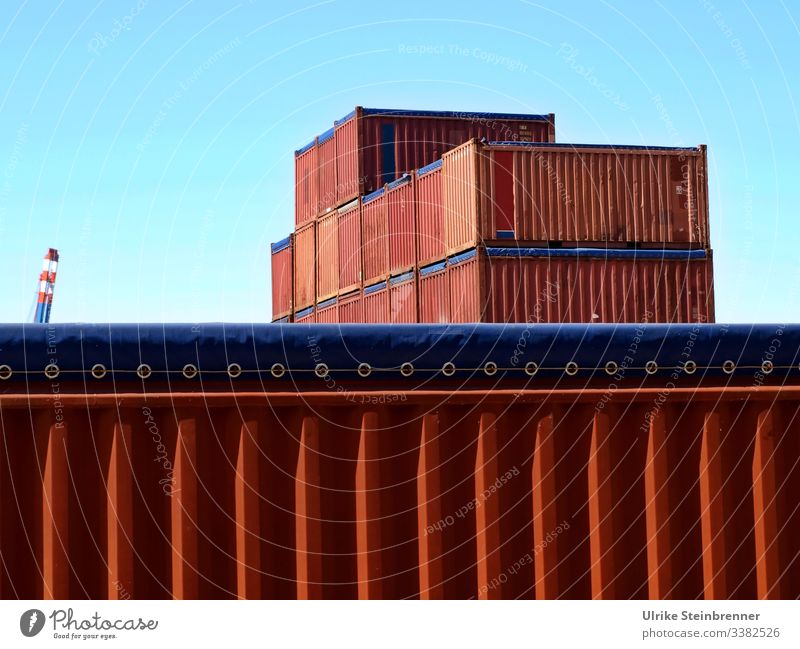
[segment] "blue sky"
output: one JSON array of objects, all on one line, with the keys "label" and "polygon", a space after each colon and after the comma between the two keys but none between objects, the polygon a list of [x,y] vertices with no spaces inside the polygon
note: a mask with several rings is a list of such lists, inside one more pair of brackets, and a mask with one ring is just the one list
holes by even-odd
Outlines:
[{"label": "blue sky", "polygon": [[293,224],[293,151],[356,106],[543,113],[556,112],[558,141],[709,146],[711,219],[718,321],[797,321],[800,302],[800,227],[798,223],[800,124],[797,107],[800,10],[791,4],[698,1],[656,2],[416,2],[384,3],[244,0],[240,2],[125,0],[92,3],[5,0],[0,11],[0,322],[27,320],[42,256],[51,245],[62,252],[52,321],[267,321],[270,317],[268,243],[287,235]]}]

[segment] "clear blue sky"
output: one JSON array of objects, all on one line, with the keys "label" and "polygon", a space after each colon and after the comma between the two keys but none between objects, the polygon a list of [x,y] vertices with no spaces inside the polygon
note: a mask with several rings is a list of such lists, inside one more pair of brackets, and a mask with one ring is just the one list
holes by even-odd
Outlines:
[{"label": "clear blue sky", "polygon": [[798,321],[800,300],[800,163],[800,119],[797,102],[800,79],[800,10],[794,2],[671,2],[462,2],[314,2],[131,0],[88,2],[3,0],[0,9],[0,322],[27,319],[43,254],[49,246],[60,248],[61,258],[52,321],[267,321],[270,317],[268,243],[287,235],[293,224],[293,151],[356,106],[556,113],[559,141],[709,146],[712,242],[715,252],[717,315],[720,321]]}]

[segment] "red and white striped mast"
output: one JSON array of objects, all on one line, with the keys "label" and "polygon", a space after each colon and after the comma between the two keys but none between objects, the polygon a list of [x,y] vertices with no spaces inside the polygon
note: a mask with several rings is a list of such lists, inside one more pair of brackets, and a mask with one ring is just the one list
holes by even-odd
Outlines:
[{"label": "red and white striped mast", "polygon": [[49,248],[43,260],[43,265],[39,280],[39,288],[35,314],[34,319],[34,323],[48,323],[50,318],[56,274],[59,256],[57,249]]}]

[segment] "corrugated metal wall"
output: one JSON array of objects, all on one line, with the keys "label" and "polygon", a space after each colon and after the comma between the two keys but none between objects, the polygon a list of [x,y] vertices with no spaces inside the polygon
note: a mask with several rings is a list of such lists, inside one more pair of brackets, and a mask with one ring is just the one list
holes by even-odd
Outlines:
[{"label": "corrugated metal wall", "polygon": [[339,276],[340,272],[339,259],[339,241],[338,214],[334,211],[316,219],[316,261],[317,285],[316,292],[317,300],[321,301],[336,295],[339,289]]},{"label": "corrugated metal wall", "polygon": [[301,153],[295,155],[295,224],[299,226],[315,218],[318,212],[318,206],[319,202],[317,149],[314,142],[309,148]]},{"label": "corrugated metal wall", "polygon": [[295,301],[294,309],[298,311],[314,304],[316,295],[316,250],[315,237],[316,223],[312,222],[295,232],[294,239],[294,249]]},{"label": "corrugated metal wall", "polygon": [[385,191],[380,190],[362,199],[362,235],[364,282],[388,277],[389,272],[389,249],[388,222]]},{"label": "corrugated metal wall", "polygon": [[272,306],[272,319],[276,320],[290,314],[293,307],[293,234],[283,241],[272,245],[271,264]]},{"label": "corrugated metal wall", "polygon": [[323,214],[337,206],[337,158],[336,143],[333,129],[318,137],[319,142],[317,146],[318,152],[318,181],[319,189],[318,214]]},{"label": "corrugated metal wall", "polygon": [[392,274],[405,272],[413,268],[417,261],[416,239],[415,188],[414,175],[406,177],[387,187],[386,197],[389,252],[389,270]]},{"label": "corrugated metal wall", "polygon": [[421,169],[417,174],[416,179],[417,242],[419,263],[423,265],[437,261],[445,258],[446,252],[444,244],[444,227],[442,197],[442,181],[441,162],[438,162],[432,170],[430,167]]},{"label": "corrugated metal wall", "polygon": [[361,243],[362,239],[361,224],[361,206],[359,200],[338,209],[339,291],[347,292],[358,286],[362,279],[362,256]]}]

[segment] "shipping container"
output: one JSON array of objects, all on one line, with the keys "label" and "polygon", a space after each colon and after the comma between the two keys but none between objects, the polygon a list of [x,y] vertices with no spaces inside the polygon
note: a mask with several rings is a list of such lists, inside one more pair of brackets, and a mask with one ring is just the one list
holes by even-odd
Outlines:
[{"label": "shipping container", "polygon": [[339,293],[347,293],[359,286],[363,278],[362,269],[362,255],[361,244],[362,238],[361,205],[359,200],[354,200],[338,209],[338,250],[339,272]]},{"label": "shipping container", "polygon": [[443,155],[442,173],[446,244],[449,255],[485,242],[511,238],[527,242],[577,242],[584,243],[649,244],[659,247],[707,247],[709,243],[706,146],[692,148],[558,144],[483,143],[472,141]]},{"label": "shipping container", "polygon": [[284,239],[271,245],[271,273],[272,295],[272,319],[276,320],[285,317],[293,310],[293,234]]},{"label": "shipping container", "polygon": [[316,249],[315,238],[316,226],[315,222],[311,222],[294,232],[294,309],[298,311],[314,304],[316,300]]},{"label": "shipping container", "polygon": [[364,287],[362,297],[364,320],[365,323],[386,323],[390,322],[390,309],[389,300],[388,281],[386,280]]},{"label": "shipping container", "polygon": [[319,211],[319,192],[318,188],[319,176],[319,170],[316,138],[311,142],[295,152],[295,225],[299,227],[315,218]]},{"label": "shipping container", "polygon": [[310,306],[296,312],[293,319],[294,323],[314,323],[316,320],[315,314],[315,310],[314,306]]},{"label": "shipping container", "polygon": [[338,298],[339,322],[346,323],[364,323],[363,304],[361,290],[358,289],[342,295]]},{"label": "shipping container", "polygon": [[416,274],[413,270],[403,274],[391,277],[389,281],[389,302],[390,306],[389,323],[418,323],[418,292]]},{"label": "shipping container", "polygon": [[[424,111],[358,108],[336,122],[332,129],[319,136],[312,145],[318,152],[318,214],[374,191],[410,172],[436,161],[447,151],[473,138],[522,142],[555,142],[555,115],[538,115],[444,111]],[[301,153],[308,151],[306,147],[296,153],[296,161]],[[297,182],[306,177],[297,175]]]},{"label": "shipping container", "polygon": [[[450,317],[453,322],[526,322],[603,323],[626,322],[685,323],[715,322],[712,255],[707,251],[564,249],[480,248],[448,258],[448,293],[450,301]],[[428,294],[425,300],[435,300],[437,296]]]},{"label": "shipping container", "polygon": [[444,241],[444,226],[442,194],[442,159],[420,169],[416,172],[416,212],[417,234],[418,260],[421,265],[432,263],[444,259],[446,255],[446,249]]},{"label": "shipping container", "polygon": [[407,174],[401,178],[387,185],[385,198],[387,213],[387,225],[389,244],[389,271],[393,274],[398,274],[412,269],[417,261],[416,246],[416,212],[415,185],[413,175]]},{"label": "shipping container", "polygon": [[339,278],[340,272],[339,261],[338,216],[336,211],[319,217],[316,222],[316,272],[317,276],[316,285],[316,300],[322,301],[337,294],[339,289]]},{"label": "shipping container", "polygon": [[389,251],[388,218],[386,206],[386,193],[384,189],[380,189],[362,198],[362,242],[364,282],[368,283],[380,279],[386,279],[389,274]]},{"label": "shipping container", "polygon": [[797,368],[798,325],[538,325],[421,325],[52,325],[0,326],[0,596],[4,599],[405,599],[800,599],[800,372]]},{"label": "shipping container", "polygon": [[445,260],[419,268],[418,274],[419,308],[419,321],[425,323],[446,323],[451,321],[450,314],[450,301],[448,273]]},{"label": "shipping container", "polygon": [[334,297],[318,303],[315,309],[315,323],[335,323],[339,322],[337,299],[338,298]]}]

